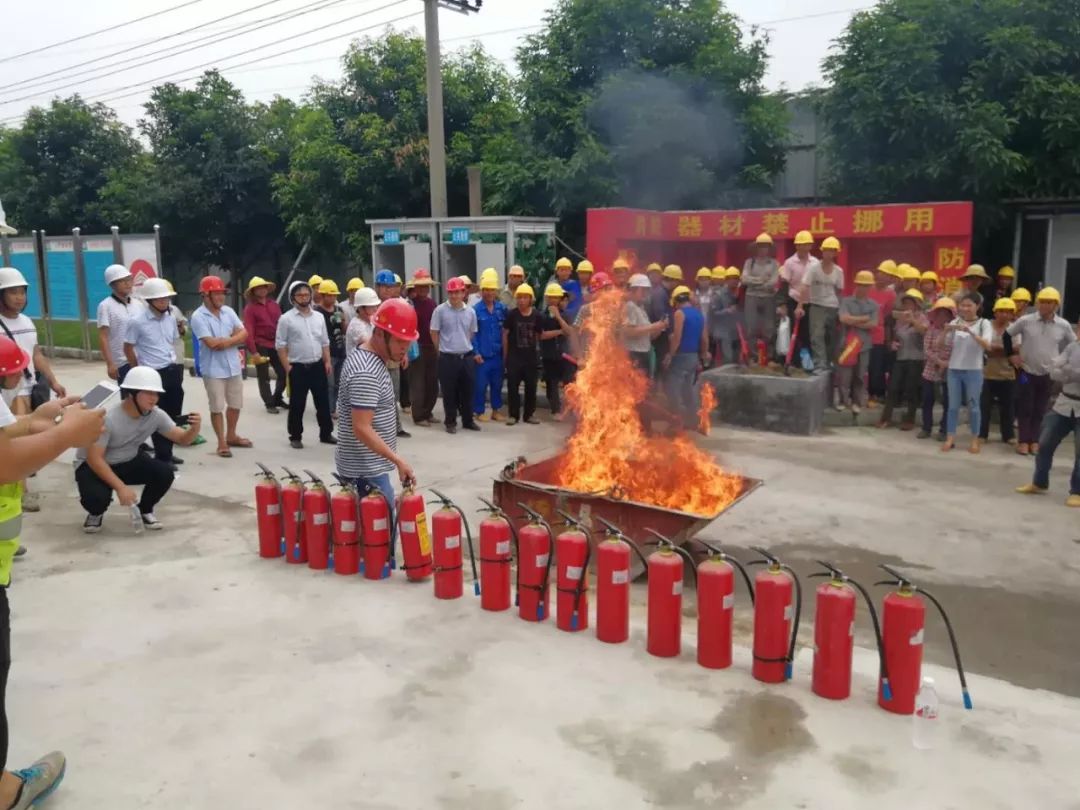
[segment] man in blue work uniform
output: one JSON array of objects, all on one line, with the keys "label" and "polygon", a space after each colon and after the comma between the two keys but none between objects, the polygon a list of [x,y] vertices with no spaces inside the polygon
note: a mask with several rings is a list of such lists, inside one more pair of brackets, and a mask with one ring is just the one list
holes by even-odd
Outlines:
[{"label": "man in blue work uniform", "polygon": [[502,336],[503,325],[508,310],[499,299],[499,284],[497,275],[483,275],[480,282],[481,300],[474,307],[477,320],[477,331],[473,338],[476,368],[476,381],[473,398],[473,412],[478,421],[487,421],[486,410],[486,398],[489,388],[492,408],[491,420],[502,421],[502,390],[504,374]]},{"label": "man in blue work uniform", "polygon": [[577,314],[584,302],[582,287],[578,280],[571,277],[573,266],[569,258],[563,257],[557,261],[555,271],[555,279],[563,289],[567,297],[566,318],[568,322],[573,323],[576,318]]}]

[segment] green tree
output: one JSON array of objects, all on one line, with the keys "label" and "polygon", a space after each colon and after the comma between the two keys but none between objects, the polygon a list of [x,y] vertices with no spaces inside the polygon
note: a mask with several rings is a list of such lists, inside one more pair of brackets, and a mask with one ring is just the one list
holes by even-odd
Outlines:
[{"label": "green tree", "polygon": [[[512,199],[516,185],[518,207],[533,208],[536,200],[548,196],[553,213],[581,215],[587,207],[618,203],[657,207],[691,207],[717,205],[742,190],[767,191],[773,175],[782,168],[786,120],[782,99],[763,92],[767,39],[761,35],[742,36],[737,20],[719,0],[561,0],[549,14],[544,31],[529,37],[518,52],[524,122],[516,156],[530,176],[525,184],[513,172],[504,178],[505,166],[495,172],[499,195]],[[513,145],[503,144],[499,160],[506,160]]]},{"label": "green tree", "polygon": [[1070,197],[1080,194],[1080,18],[1075,4],[1038,0],[883,0],[875,9],[855,14],[824,69],[831,84],[823,93],[821,105],[829,130],[831,194],[844,201],[877,200],[974,199],[981,231],[1001,220],[1000,199]]},{"label": "green tree", "polygon": [[131,170],[145,155],[129,128],[118,121],[114,111],[102,104],[89,104],[77,95],[66,99],[54,99],[47,108],[33,107],[19,128],[0,130],[0,191],[11,223],[21,230],[40,229],[53,234],[68,233],[74,227],[81,227],[84,233],[107,233],[111,223],[100,198],[102,190],[112,178]]}]

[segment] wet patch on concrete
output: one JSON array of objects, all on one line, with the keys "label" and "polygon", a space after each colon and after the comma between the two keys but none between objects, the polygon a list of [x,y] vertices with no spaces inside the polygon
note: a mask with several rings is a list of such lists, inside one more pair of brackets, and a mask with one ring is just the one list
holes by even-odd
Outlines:
[{"label": "wet patch on concrete", "polygon": [[876,791],[898,784],[900,775],[880,764],[887,760],[887,751],[881,747],[855,746],[845,752],[835,754],[832,758],[834,769],[855,786],[869,792]]},{"label": "wet patch on concrete", "polygon": [[956,739],[963,745],[973,749],[981,754],[988,755],[1026,764],[1036,764],[1042,761],[1041,754],[1036,746],[1020,742],[1008,736],[990,733],[981,727],[970,722],[964,722],[956,732]]},{"label": "wet patch on concrete", "polygon": [[805,712],[793,699],[773,694],[739,692],[725,709],[703,728],[729,743],[732,752],[725,758],[694,762],[684,766],[670,762],[662,742],[643,732],[626,732],[597,719],[559,728],[559,735],[572,747],[610,763],[616,776],[641,788],[651,804],[667,808],[713,808],[719,805],[736,806],[760,794],[774,770],[792,757],[817,746],[805,726]]}]

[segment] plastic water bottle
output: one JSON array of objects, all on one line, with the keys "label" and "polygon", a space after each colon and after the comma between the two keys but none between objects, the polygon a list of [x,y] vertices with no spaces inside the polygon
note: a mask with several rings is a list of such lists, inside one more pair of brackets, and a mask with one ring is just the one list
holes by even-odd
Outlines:
[{"label": "plastic water bottle", "polygon": [[922,750],[931,750],[935,748],[940,733],[939,700],[932,677],[923,677],[921,687],[916,697],[912,731],[914,748]]},{"label": "plastic water bottle", "polygon": [[144,525],[139,505],[135,504],[130,507],[132,526],[135,534],[142,534],[144,530]]}]

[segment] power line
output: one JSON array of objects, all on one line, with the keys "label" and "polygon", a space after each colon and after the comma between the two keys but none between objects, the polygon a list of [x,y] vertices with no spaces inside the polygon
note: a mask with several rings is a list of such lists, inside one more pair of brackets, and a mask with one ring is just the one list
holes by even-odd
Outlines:
[{"label": "power line", "polygon": [[93,37],[105,33],[110,33],[119,29],[188,7],[204,1],[205,0],[189,0],[184,3],[147,15],[68,39],[6,57],[0,59],[0,63],[11,61],[19,58]]},{"label": "power line", "polygon": [[[80,81],[73,81],[39,90],[20,97],[0,100],[0,106],[38,97],[76,86],[86,81],[94,81],[158,62],[163,58],[170,58],[201,49],[278,24],[287,20],[324,10],[345,0],[318,0],[312,6],[281,15],[275,15],[281,19],[268,18],[270,22],[264,22],[246,30],[209,38],[204,41],[195,40],[195,44],[187,43],[181,44],[190,46],[164,53],[156,54],[148,57],[144,54],[103,67],[108,68],[132,62],[136,62],[127,67],[118,67]],[[260,47],[266,47],[356,19],[373,12],[362,13],[272,42]],[[94,73],[102,68],[94,68],[84,73]],[[76,74],[68,78],[73,79],[82,74]],[[242,27],[248,26],[252,23],[245,23]],[[280,0],[270,0],[270,2],[280,2]]]}]

